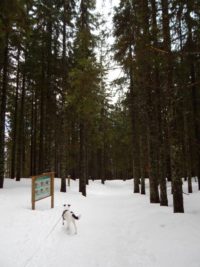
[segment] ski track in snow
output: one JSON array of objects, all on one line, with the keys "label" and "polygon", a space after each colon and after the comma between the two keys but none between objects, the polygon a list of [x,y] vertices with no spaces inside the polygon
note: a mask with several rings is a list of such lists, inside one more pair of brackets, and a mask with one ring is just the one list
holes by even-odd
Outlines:
[{"label": "ski track in snow", "polygon": [[[87,188],[88,197],[83,197],[78,191],[78,181],[72,181],[67,193],[60,193],[60,179],[55,179],[55,208],[50,210],[50,198],[36,202],[36,210],[31,211],[31,179],[24,179],[20,182],[16,182],[10,179],[5,179],[4,189],[0,191],[0,211],[1,215],[0,232],[0,267],[62,267],[66,266],[75,267],[179,267],[200,267],[200,228],[199,224],[200,218],[200,192],[196,189],[198,184],[194,183],[194,193],[190,195],[184,195],[185,214],[173,214],[172,198],[169,194],[169,207],[161,207],[157,204],[149,204],[148,188],[147,195],[132,194],[133,181],[106,181],[104,186],[99,181],[91,182]],[[62,203],[70,203],[74,213],[83,215],[77,223],[78,234],[74,235],[73,225],[69,233],[62,224],[61,216],[63,208]]]}]

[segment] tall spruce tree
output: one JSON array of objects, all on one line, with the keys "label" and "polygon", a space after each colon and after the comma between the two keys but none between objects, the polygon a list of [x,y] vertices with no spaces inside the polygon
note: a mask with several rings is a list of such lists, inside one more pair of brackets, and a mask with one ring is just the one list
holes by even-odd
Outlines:
[{"label": "tall spruce tree", "polygon": [[99,72],[97,62],[95,56],[94,50],[95,46],[95,35],[91,32],[95,29],[93,25],[95,25],[95,17],[92,13],[95,8],[95,1],[80,1],[79,16],[77,22],[77,31],[75,39],[74,48],[74,66],[71,72],[71,76],[73,91],[73,97],[76,104],[76,112],[78,117],[79,131],[80,149],[79,160],[80,167],[79,174],[79,191],[86,197],[87,168],[87,149],[88,143],[90,136],[90,130],[92,122],[96,107],[98,107],[97,103],[98,85],[98,78]]}]

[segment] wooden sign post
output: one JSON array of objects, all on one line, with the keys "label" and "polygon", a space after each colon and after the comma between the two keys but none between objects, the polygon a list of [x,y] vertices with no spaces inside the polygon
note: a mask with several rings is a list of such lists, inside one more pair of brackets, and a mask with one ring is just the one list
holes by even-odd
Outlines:
[{"label": "wooden sign post", "polygon": [[36,209],[35,208],[35,202],[39,200],[41,200],[48,197],[51,197],[51,208],[54,208],[54,173],[52,172],[48,172],[50,173],[44,173],[40,175],[34,176],[32,176],[32,210]]}]

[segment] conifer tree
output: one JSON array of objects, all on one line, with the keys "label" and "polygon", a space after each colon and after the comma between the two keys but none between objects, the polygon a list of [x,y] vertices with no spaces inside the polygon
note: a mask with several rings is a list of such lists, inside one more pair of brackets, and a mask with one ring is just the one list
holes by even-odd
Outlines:
[{"label": "conifer tree", "polygon": [[98,77],[99,73],[94,51],[95,45],[95,37],[92,31],[95,24],[95,18],[92,12],[95,7],[95,1],[80,1],[79,16],[77,22],[77,31],[75,39],[74,50],[74,66],[71,72],[71,77],[74,96],[74,101],[76,101],[76,113],[78,117],[79,130],[80,150],[79,159],[80,163],[79,180],[79,191],[86,197],[87,167],[87,149],[88,143],[90,136],[90,130],[92,123],[93,118],[93,114],[95,114],[95,110],[98,106],[97,103]]}]

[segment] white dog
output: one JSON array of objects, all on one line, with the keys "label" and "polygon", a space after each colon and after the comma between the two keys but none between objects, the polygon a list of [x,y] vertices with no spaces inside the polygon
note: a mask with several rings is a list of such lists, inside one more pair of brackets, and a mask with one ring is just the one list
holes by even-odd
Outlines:
[{"label": "white dog", "polygon": [[70,226],[72,222],[73,223],[75,232],[76,235],[77,233],[77,228],[75,220],[79,220],[80,219],[80,215],[78,216],[77,216],[71,211],[70,210],[70,206],[72,205],[67,204],[69,205],[64,204],[63,207],[64,205],[65,209],[62,214],[63,224],[64,225],[65,220],[67,223],[67,230],[70,230]]}]

